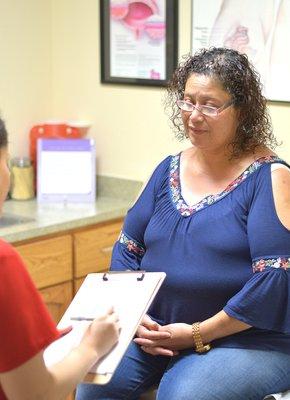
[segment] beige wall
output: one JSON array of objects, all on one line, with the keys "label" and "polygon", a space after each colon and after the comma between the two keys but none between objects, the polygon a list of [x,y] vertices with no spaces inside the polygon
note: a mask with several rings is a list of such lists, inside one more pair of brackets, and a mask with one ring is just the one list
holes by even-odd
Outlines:
[{"label": "beige wall", "polygon": [[[102,174],[140,180],[146,179],[156,163],[168,154],[177,152],[186,145],[176,142],[170,130],[162,104],[164,89],[147,87],[100,84],[99,13],[98,0],[0,0],[2,22],[0,28],[1,39],[0,88],[0,108],[7,121],[11,136],[12,145],[11,150],[12,154],[28,153],[27,133],[31,125],[47,118],[67,120],[72,119],[88,119],[93,123],[89,134],[96,139],[98,159],[98,172]],[[290,105],[286,104],[272,103],[270,107],[275,133],[285,144],[277,151],[290,162],[290,137],[287,132],[290,119]],[[179,55],[190,52],[190,30],[191,0],[179,0],[180,15],[179,34]]]},{"label": "beige wall", "polygon": [[277,138],[281,142],[281,146],[277,147],[276,151],[280,157],[284,158],[286,161],[290,163],[290,103],[281,103],[271,102],[269,105],[270,114],[272,119],[273,124],[274,132]]},{"label": "beige wall", "polygon": [[49,117],[52,105],[51,88],[51,2],[47,0],[0,0],[0,12],[1,18],[0,31],[0,111],[2,116],[5,120],[10,134],[10,150],[12,155],[28,155],[28,139],[29,129],[35,122]]},{"label": "beige wall", "polygon": [[[53,0],[53,89],[53,109],[55,118],[82,118],[90,120],[93,124],[89,134],[96,139],[99,173],[108,175],[141,180],[146,179],[156,164],[169,153],[176,151],[179,147],[169,129],[167,119],[163,111],[162,102],[164,89],[148,87],[100,84],[99,13],[98,1],[88,0],[85,3],[81,0]],[[180,24],[184,33],[185,24]],[[182,32],[180,36],[181,40],[185,36]],[[186,14],[183,19],[188,20]],[[188,51],[187,45],[184,51]]]}]

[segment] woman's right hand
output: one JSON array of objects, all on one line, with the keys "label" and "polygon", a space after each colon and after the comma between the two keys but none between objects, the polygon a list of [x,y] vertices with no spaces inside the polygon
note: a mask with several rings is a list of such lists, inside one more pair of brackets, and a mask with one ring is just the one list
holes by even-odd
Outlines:
[{"label": "woman's right hand", "polygon": [[155,355],[161,355],[170,357],[178,353],[170,349],[167,349],[161,346],[158,346],[158,340],[167,339],[171,337],[171,334],[168,332],[159,330],[161,326],[147,315],[145,315],[143,319],[136,332],[136,336],[139,338],[148,339],[154,343],[154,347],[147,347],[141,346],[142,350],[150,354]]},{"label": "woman's right hand", "polygon": [[84,335],[81,343],[89,347],[91,351],[96,352],[97,357],[98,359],[102,357],[109,352],[112,348],[117,342],[119,337],[120,329],[119,320],[117,314],[111,309],[103,316],[95,319],[90,325],[86,331]]},{"label": "woman's right hand", "polygon": [[[150,316],[146,314],[143,318],[136,332],[136,335],[139,337],[146,337],[146,335],[150,332],[158,332],[160,325],[149,317]],[[154,333],[153,333],[153,337],[154,335],[157,339],[159,337]]]}]

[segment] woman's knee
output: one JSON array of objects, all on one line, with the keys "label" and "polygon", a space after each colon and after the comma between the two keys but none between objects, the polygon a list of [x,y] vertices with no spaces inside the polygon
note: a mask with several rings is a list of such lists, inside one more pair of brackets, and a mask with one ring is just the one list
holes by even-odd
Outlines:
[{"label": "woman's knee", "polygon": [[123,385],[118,381],[118,385],[112,384],[100,385],[84,384],[80,384],[77,388],[75,400],[92,400],[101,399],[112,400],[129,399],[133,399],[131,391],[129,386]]},{"label": "woman's knee", "polygon": [[101,393],[95,393],[98,391],[99,387],[99,386],[87,384],[81,384],[79,385],[78,385],[75,398],[77,400],[92,400],[96,398],[100,398]]},{"label": "woman's knee", "polygon": [[[157,395],[157,400],[213,400],[211,399],[220,400],[244,400],[250,398],[246,396],[245,397],[245,393],[238,392],[234,389],[229,391],[226,386],[221,385],[217,388],[207,384],[205,381],[203,385],[191,385],[187,387],[182,385],[176,385],[172,384],[169,390],[160,385]],[[210,381],[210,375],[208,379]]]},{"label": "woman's knee", "polygon": [[168,361],[149,355],[140,350],[140,347],[133,342],[131,344],[109,383],[105,385],[100,385],[82,384],[78,386],[76,400],[86,400],[105,399],[109,400],[124,399],[128,400],[137,398],[152,385],[160,380],[162,373],[165,369],[168,363]]}]

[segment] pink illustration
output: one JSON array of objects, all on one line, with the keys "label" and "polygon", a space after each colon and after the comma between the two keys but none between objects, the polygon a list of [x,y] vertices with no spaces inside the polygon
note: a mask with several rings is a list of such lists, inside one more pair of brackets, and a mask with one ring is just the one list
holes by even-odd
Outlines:
[{"label": "pink illustration", "polygon": [[164,38],[166,31],[166,29],[164,21],[159,20],[155,17],[152,17],[147,20],[144,30],[149,35],[151,39],[156,40],[160,40]]},{"label": "pink illustration", "polygon": [[119,20],[123,19],[127,14],[128,12],[128,4],[126,3],[122,2],[120,3],[113,3],[110,8],[110,12],[112,19]]},{"label": "pink illustration", "polygon": [[158,16],[159,10],[157,5],[156,0],[144,0],[140,1],[129,0],[125,1],[115,2],[111,3],[110,11],[112,19],[118,20],[134,32],[136,39],[139,39],[140,35],[144,32],[149,35],[151,39],[155,40],[159,40],[163,38],[165,34],[165,25],[163,21],[160,21],[153,18],[154,16]]},{"label": "pink illustration", "polygon": [[235,32],[225,39],[224,46],[229,47],[241,52],[244,53],[247,51],[248,45],[249,43],[248,28],[240,25],[241,26],[237,26]]},{"label": "pink illustration", "polygon": [[159,72],[154,70],[155,69],[151,69],[150,72],[150,78],[153,79],[157,79],[157,80],[161,78],[160,75],[160,73]]}]

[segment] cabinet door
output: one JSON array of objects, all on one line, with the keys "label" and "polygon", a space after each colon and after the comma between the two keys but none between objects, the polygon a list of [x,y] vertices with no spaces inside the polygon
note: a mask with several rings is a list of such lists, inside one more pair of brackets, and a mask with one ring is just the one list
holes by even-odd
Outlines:
[{"label": "cabinet door", "polygon": [[32,243],[16,246],[17,251],[19,252],[23,259],[37,288],[41,288],[46,287],[67,281],[72,280],[72,238],[70,235],[66,235],[55,238],[36,241]]},{"label": "cabinet door", "polygon": [[78,291],[82,284],[85,278],[86,277],[82,277],[82,278],[75,279],[74,282],[74,293],[75,295],[77,291]]},{"label": "cabinet door", "polygon": [[40,292],[44,301],[50,312],[54,320],[57,324],[66,310],[72,300],[73,295],[73,291],[72,282],[68,282],[61,284],[49,287],[50,288],[41,289]]},{"label": "cabinet door", "polygon": [[112,223],[107,224],[85,231],[74,234],[75,250],[75,277],[79,278],[93,272],[107,271],[109,265],[113,246],[118,237],[124,221],[119,220]]}]

